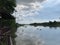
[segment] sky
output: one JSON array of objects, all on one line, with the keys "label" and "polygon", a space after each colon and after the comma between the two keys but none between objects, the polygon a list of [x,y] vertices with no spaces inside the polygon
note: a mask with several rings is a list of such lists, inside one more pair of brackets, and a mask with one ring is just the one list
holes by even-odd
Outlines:
[{"label": "sky", "polygon": [[13,14],[16,18],[16,22],[22,24],[26,24],[29,23],[27,24],[37,22],[38,23],[51,21],[55,21],[53,20],[59,21],[60,19],[59,20],[60,16],[60,0],[16,0],[17,2],[17,7],[15,9],[18,11],[13,13],[15,14]]}]

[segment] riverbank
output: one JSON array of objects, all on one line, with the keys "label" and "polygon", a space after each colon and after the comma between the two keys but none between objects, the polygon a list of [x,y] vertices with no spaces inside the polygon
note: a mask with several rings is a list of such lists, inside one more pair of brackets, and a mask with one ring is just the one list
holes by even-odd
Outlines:
[{"label": "riverbank", "polygon": [[25,24],[17,24],[18,28],[20,26],[28,25],[35,26],[42,26],[47,27],[45,26],[52,27],[60,27],[60,22],[56,21],[52,21],[54,22],[50,21],[48,22],[39,23],[35,23]]}]

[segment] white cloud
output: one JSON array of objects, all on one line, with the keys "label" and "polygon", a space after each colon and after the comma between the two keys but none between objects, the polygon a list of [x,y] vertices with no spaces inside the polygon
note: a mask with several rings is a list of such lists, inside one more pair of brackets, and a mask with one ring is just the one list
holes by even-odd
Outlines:
[{"label": "white cloud", "polygon": [[21,24],[25,24],[36,23],[34,22],[39,23],[40,21],[40,23],[44,22],[48,22],[50,20],[44,19],[39,19],[31,17],[27,17],[29,18],[25,17],[19,20],[17,20],[17,23]]},{"label": "white cloud", "polygon": [[[18,11],[14,13],[17,14],[20,16],[20,15],[25,16],[32,15],[36,15],[37,11],[38,11],[42,8],[41,3],[46,0],[17,0],[17,6],[16,9]],[[16,16],[16,15],[15,14],[15,16]]]},{"label": "white cloud", "polygon": [[26,5],[20,4],[22,5],[17,5],[16,9],[17,11],[17,13],[20,13],[18,14],[24,16],[29,15],[34,15],[34,13],[35,13],[41,9],[42,7],[40,3],[38,2],[33,2],[35,3],[30,3]]},{"label": "white cloud", "polygon": [[[26,23],[30,21],[30,22],[34,22],[37,21],[38,23],[39,20],[34,19],[36,18],[32,19],[30,18],[26,19],[25,17],[30,16],[40,15],[39,12],[43,7],[43,6],[46,7],[50,7],[55,6],[55,5],[60,3],[60,1],[58,0],[17,0],[17,8],[16,6],[17,13],[16,11],[15,15],[17,19],[15,20],[19,20],[19,23],[21,20],[21,23],[24,22]],[[40,21],[43,22],[41,19]],[[44,4],[44,2],[45,2],[45,3]],[[43,4],[43,5],[42,6],[42,4]]]},{"label": "white cloud", "polygon": [[[14,13],[14,16],[17,18],[15,19],[20,21],[18,22],[22,21],[23,22],[22,20],[24,20],[24,17],[28,16],[32,16],[40,14],[37,12],[40,11],[42,7],[41,2],[44,0],[19,0],[16,8],[14,8],[18,11]],[[20,3],[19,4],[19,2],[20,2]]]}]

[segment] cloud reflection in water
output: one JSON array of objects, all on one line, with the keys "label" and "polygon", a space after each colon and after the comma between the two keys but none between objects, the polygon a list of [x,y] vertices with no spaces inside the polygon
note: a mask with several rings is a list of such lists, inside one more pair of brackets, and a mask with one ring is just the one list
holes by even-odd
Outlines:
[{"label": "cloud reflection in water", "polygon": [[[16,37],[16,45],[43,45],[44,44],[44,41],[42,39],[40,39],[40,37],[37,34],[35,34],[35,31],[36,29],[33,27],[29,29],[29,27],[25,28],[24,27],[20,27],[17,30],[16,34],[17,34],[17,37]],[[34,30],[31,30],[31,29],[34,28]],[[29,29],[29,30],[28,30]]]}]

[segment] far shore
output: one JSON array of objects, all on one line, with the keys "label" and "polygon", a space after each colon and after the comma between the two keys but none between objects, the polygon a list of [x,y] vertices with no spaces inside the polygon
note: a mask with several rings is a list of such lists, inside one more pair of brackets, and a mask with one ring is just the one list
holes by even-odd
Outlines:
[{"label": "far shore", "polygon": [[36,23],[24,24],[17,24],[17,26],[22,26],[26,25],[37,26],[42,26],[47,27],[45,26],[54,27],[60,27],[60,22],[54,21],[53,22],[51,21],[47,22],[40,23]]}]

